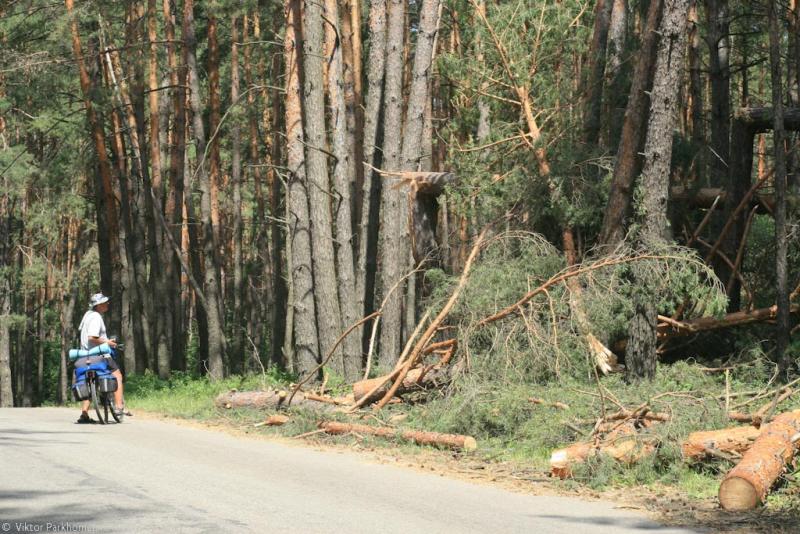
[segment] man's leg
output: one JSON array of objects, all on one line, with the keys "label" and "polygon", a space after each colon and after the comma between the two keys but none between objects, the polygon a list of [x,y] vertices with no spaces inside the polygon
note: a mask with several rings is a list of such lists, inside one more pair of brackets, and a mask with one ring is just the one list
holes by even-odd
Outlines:
[{"label": "man's leg", "polygon": [[112,375],[116,378],[117,382],[117,389],[114,393],[115,401],[115,405],[118,410],[121,410],[123,407],[123,380],[121,370],[117,369],[112,372]]}]

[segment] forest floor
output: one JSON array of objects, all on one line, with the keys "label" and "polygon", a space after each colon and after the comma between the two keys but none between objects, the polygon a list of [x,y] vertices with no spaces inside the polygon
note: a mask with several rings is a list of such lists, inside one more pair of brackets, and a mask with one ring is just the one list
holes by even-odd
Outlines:
[{"label": "forest floor", "polygon": [[[525,413],[533,430],[509,430],[503,426],[503,418],[515,418],[514,409],[498,401],[487,409],[499,429],[494,436],[478,435],[479,450],[469,453],[444,451],[353,434],[337,437],[314,433],[318,420],[343,417],[299,408],[290,410],[291,421],[284,426],[255,428],[255,424],[264,420],[265,411],[252,409],[221,410],[214,407],[213,400],[216,395],[231,388],[243,390],[281,386],[267,377],[228,380],[217,384],[183,378],[176,380],[168,387],[161,387],[153,377],[149,383],[133,384],[129,398],[131,406],[138,416],[176,419],[190,425],[199,425],[237,434],[321,448],[345,449],[368,455],[377,462],[403,465],[411,468],[530,494],[574,496],[589,500],[610,500],[622,507],[643,512],[666,524],[724,532],[800,532],[800,487],[789,474],[771,494],[765,506],[749,513],[731,513],[720,509],[716,495],[721,478],[733,464],[685,465],[675,459],[676,440],[690,431],[729,425],[697,400],[700,391],[712,392],[711,382],[718,384],[720,379],[687,366],[679,367],[658,383],[659,390],[673,394],[669,409],[690,419],[677,418],[664,433],[659,455],[642,465],[627,467],[606,461],[591,463],[576,472],[574,479],[562,481],[549,476],[548,459],[554,443],[568,444],[575,439],[556,431],[567,419],[576,421],[597,409],[597,399],[584,389],[575,387],[581,393],[565,394],[574,388],[569,382],[538,390],[541,397],[569,401],[571,414],[540,408]],[[442,420],[441,409],[452,413],[460,408],[441,399],[436,403],[395,405],[380,414],[362,413],[360,423],[377,425],[396,424],[408,428],[424,428],[441,431],[454,430],[451,422],[432,428],[432,421]],[[618,400],[628,406],[631,398],[642,398],[640,389],[627,390],[610,380],[609,385]],[[684,407],[676,399],[692,400]],[[541,446],[530,446],[537,438],[543,442]],[[470,417],[462,407],[459,417]],[[792,407],[791,400],[781,410]]]}]

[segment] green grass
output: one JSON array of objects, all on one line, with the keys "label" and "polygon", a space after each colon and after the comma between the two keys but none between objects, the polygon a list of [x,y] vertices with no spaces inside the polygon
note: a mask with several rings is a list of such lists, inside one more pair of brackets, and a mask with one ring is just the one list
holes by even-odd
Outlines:
[{"label": "green grass", "polygon": [[136,409],[155,412],[175,417],[202,420],[214,419],[220,416],[220,412],[215,408],[213,401],[218,395],[231,389],[246,390],[263,389],[281,384],[279,375],[270,375],[233,376],[220,381],[212,381],[205,377],[196,377],[183,373],[173,373],[169,379],[161,379],[149,372],[144,374],[131,376],[126,379],[125,392],[126,402]]}]

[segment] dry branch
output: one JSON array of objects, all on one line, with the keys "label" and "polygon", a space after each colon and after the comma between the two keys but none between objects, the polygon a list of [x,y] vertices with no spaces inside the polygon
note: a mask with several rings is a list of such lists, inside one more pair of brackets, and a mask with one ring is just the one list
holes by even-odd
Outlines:
[{"label": "dry branch", "polygon": [[327,433],[340,435],[350,433],[371,435],[394,439],[400,438],[414,442],[421,445],[432,445],[445,448],[460,449],[471,451],[477,448],[477,441],[470,436],[408,430],[402,431],[387,427],[375,427],[366,425],[343,423],[329,421],[318,424],[319,428]]}]

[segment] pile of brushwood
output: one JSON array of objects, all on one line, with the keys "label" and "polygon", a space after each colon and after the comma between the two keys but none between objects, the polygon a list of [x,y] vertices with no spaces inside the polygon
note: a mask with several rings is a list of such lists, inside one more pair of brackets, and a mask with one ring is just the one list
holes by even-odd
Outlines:
[{"label": "pile of brushwood", "polygon": [[[632,311],[630,302],[644,280],[659,304],[659,337],[663,342],[731,326],[761,322],[774,317],[774,308],[725,315],[725,293],[711,270],[691,250],[675,247],[662,250],[622,250],[577,264],[570,263],[540,235],[516,232],[488,236],[485,231],[476,241],[459,278],[452,279],[439,272],[427,272],[427,285],[434,288],[426,310],[393,368],[380,370],[346,388],[327,388],[326,358],[320,363],[321,383],[312,376],[283,390],[224,393],[215,402],[221,408],[259,408],[273,413],[257,426],[285,425],[298,410],[316,414],[318,429],[307,433],[366,435],[463,450],[499,448],[547,467],[552,477],[584,480],[602,465],[669,478],[680,469],[725,469],[735,463],[720,484],[719,499],[725,509],[749,509],[761,503],[792,461],[800,435],[800,411],[785,411],[792,403],[795,384],[777,385],[773,367],[757,347],[711,368],[687,359],[662,367],[654,383],[625,384],[612,349],[622,343]],[[367,417],[382,422],[378,427],[355,420]],[[374,325],[380,310],[358,324]],[[386,412],[404,414],[382,419],[376,416]]]}]

